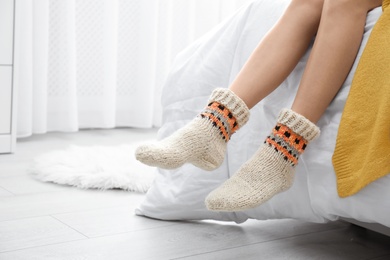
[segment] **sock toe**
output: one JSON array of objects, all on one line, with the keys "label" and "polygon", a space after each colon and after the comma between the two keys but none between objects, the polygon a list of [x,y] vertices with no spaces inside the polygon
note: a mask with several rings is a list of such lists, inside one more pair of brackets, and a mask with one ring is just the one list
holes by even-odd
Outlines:
[{"label": "sock toe", "polygon": [[184,163],[183,159],[175,155],[175,153],[169,152],[167,154],[167,148],[162,148],[152,144],[150,145],[142,145],[137,148],[135,152],[135,156],[137,160],[143,163],[153,167],[158,167],[166,169],[172,169],[177,168],[183,165]]},{"label": "sock toe", "polygon": [[235,211],[244,210],[254,206],[250,203],[252,197],[255,192],[251,186],[245,181],[239,178],[231,178],[218,188],[209,194],[206,199],[205,202],[207,208],[212,211]]},{"label": "sock toe", "polygon": [[150,145],[141,145],[136,149],[135,154],[136,159],[142,162],[147,162],[154,159],[155,156],[152,155],[156,154],[154,152],[155,148],[154,150]]}]

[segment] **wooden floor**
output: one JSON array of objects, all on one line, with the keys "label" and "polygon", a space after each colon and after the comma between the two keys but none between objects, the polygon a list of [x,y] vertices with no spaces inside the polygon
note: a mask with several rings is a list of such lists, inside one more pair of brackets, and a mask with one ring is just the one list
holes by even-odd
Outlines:
[{"label": "wooden floor", "polygon": [[137,141],[143,138],[153,138],[156,134],[154,130],[115,129],[117,130],[92,130],[69,134],[53,133],[19,140],[16,155],[0,155],[0,259],[122,259],[140,260],[145,259],[270,259],[372,259],[381,260],[390,259],[390,238],[343,222],[323,224],[315,224],[292,220],[248,221],[241,225],[211,221],[166,222],[134,216],[134,209],[143,199],[145,195],[117,190],[106,191],[86,190],[46,183],[42,183],[31,178],[27,171],[35,156],[57,149],[65,149],[69,144],[84,145],[115,145]]}]

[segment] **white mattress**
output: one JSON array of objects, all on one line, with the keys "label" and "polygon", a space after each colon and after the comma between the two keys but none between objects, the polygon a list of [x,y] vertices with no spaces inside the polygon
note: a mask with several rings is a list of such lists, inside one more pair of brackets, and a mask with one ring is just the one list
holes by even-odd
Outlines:
[{"label": "white mattress", "polygon": [[[340,216],[367,222],[376,222],[390,227],[390,176],[383,177],[352,197],[342,199],[337,196],[335,174],[332,166],[331,159],[334,149],[339,122],[357,63],[353,67],[342,88],[318,124],[322,132],[320,138],[313,142],[300,159],[293,188],[276,196],[266,203],[254,209],[235,213],[222,213],[206,211],[204,200],[207,194],[227,179],[257,150],[274,125],[280,109],[291,105],[310,51],[310,48],[291,74],[278,89],[252,109],[250,121],[235,134],[229,143],[226,159],[220,168],[212,172],[203,171],[191,165],[186,165],[176,170],[165,170],[157,169],[158,175],[145,200],[136,210],[136,214],[161,219],[175,220],[190,219],[215,219],[242,222],[249,218],[258,219],[292,218],[315,222],[323,222],[336,219]],[[215,87],[228,87],[260,40],[282,14],[289,1],[285,0],[269,1],[256,1],[240,10],[234,15],[181,53],[176,59],[172,70],[165,83],[163,94],[163,124],[159,132],[159,138],[166,137],[195,117],[206,104],[208,97]],[[358,57],[359,58],[373,26],[381,13],[381,8],[376,8],[368,14],[363,42]]]}]

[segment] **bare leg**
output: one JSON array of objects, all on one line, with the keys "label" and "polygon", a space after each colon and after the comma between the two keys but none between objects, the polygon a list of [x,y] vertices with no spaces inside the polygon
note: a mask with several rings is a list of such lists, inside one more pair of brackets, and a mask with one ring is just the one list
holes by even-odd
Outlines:
[{"label": "bare leg", "polygon": [[[208,209],[218,211],[237,211],[256,207],[267,201],[277,194],[290,188],[293,182],[295,167],[297,165],[299,156],[303,153],[308,143],[316,138],[320,131],[314,123],[319,119],[340,88],[352,65],[361,42],[367,11],[381,4],[381,0],[324,0],[324,4],[316,40],[301,82],[297,96],[291,110],[285,109],[281,111],[276,125],[264,143],[252,157],[228,180],[206,197],[206,205]],[[249,95],[254,94],[253,90],[248,89]]]},{"label": "bare leg", "polygon": [[381,5],[382,0],[325,0],[320,24],[315,42],[303,75],[297,95],[292,107],[292,110],[304,116],[314,123],[318,121],[344,82],[353,64],[360,46],[367,14],[369,10]]},{"label": "bare leg", "polygon": [[277,23],[262,40],[252,54],[230,87],[233,92],[243,100],[250,109],[280,85],[291,72],[307,49],[318,28],[324,0],[293,0],[288,7],[283,15]]},{"label": "bare leg", "polygon": [[223,161],[225,154],[227,142],[232,134],[246,123],[249,117],[249,109],[275,89],[288,75],[293,69],[307,48],[318,28],[324,0],[292,0],[289,6],[280,20],[261,42],[254,52],[229,89],[215,89],[209,98],[208,105],[194,120],[167,138],[157,143],[143,145],[137,148],[136,158],[143,163],[153,166],[170,169],[179,167],[185,163],[189,163],[206,170],[212,170],[218,167]]}]

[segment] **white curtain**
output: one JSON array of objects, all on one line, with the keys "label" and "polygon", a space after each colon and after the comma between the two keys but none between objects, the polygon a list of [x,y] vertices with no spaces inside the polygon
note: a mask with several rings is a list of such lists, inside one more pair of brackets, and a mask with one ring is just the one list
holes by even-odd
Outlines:
[{"label": "white curtain", "polygon": [[17,115],[18,138],[51,131],[76,131],[82,128],[147,127],[158,126],[161,121],[160,99],[161,87],[175,56],[187,46],[251,0],[78,0],[17,0],[16,4],[15,57],[15,82],[18,92],[18,108]]}]

